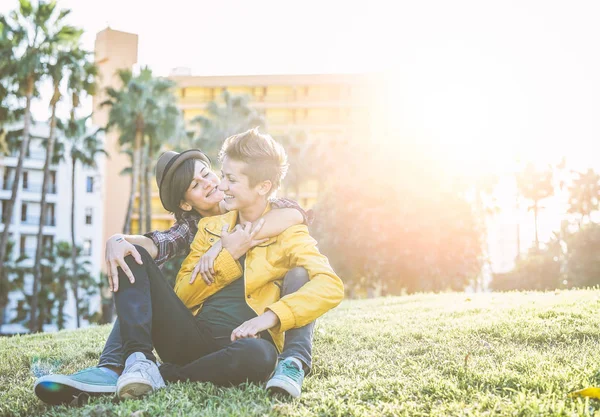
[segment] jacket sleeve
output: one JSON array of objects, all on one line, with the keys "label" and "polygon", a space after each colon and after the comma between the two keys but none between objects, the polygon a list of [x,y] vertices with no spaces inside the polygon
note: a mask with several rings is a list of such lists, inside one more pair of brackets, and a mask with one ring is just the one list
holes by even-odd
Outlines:
[{"label": "jacket sleeve", "polygon": [[193,270],[200,259],[219,238],[217,236],[212,243],[209,237],[215,237],[204,230],[203,219],[199,224],[198,231],[191,246],[189,254],[183,262],[180,270],[177,276],[175,287],[175,292],[188,308],[193,308],[202,304],[207,298],[242,276],[242,269],[240,263],[234,259],[226,249],[221,250],[215,261],[214,266],[215,271],[213,284],[207,285],[199,274],[192,285],[189,282]]},{"label": "jacket sleeve", "polygon": [[282,298],[267,308],[274,312],[280,319],[279,327],[272,330],[279,332],[284,332],[290,329],[301,327],[315,320],[329,310],[335,307],[342,301],[344,294],[344,287],[342,281],[335,273],[329,263],[327,257],[320,253],[317,247],[317,243],[309,234],[306,225],[297,225],[289,228],[278,237],[288,259],[290,269],[294,267],[303,267],[308,271],[309,281],[297,291]]}]

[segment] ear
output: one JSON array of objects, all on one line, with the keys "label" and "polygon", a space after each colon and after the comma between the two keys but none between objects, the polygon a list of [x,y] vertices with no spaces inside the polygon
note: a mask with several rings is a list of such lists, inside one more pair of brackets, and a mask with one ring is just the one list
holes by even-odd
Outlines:
[{"label": "ear", "polygon": [[188,212],[192,210],[192,206],[188,203],[181,199],[179,207],[184,211]]},{"label": "ear", "polygon": [[261,182],[257,185],[257,190],[259,194],[259,195],[263,196],[268,195],[271,190],[273,186],[272,182],[270,180],[266,180]]}]

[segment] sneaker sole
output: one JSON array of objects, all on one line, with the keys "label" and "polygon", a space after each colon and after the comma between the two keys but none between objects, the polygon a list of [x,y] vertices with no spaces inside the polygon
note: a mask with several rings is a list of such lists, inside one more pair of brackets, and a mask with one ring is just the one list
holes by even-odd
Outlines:
[{"label": "sneaker sole", "polygon": [[277,379],[270,379],[266,385],[266,389],[270,392],[276,394],[284,394],[296,398],[300,397],[301,392],[298,388],[291,384],[285,381]]},{"label": "sneaker sole", "polygon": [[37,397],[42,401],[48,404],[55,405],[70,403],[82,393],[85,393],[91,396],[109,395],[114,394],[116,390],[116,386],[97,385],[93,385],[82,383],[61,375],[49,375],[38,379],[34,387],[34,391]]},{"label": "sneaker sole", "polygon": [[132,399],[141,397],[152,392],[154,388],[146,382],[138,381],[130,381],[117,388],[117,394],[119,398],[124,399]]}]

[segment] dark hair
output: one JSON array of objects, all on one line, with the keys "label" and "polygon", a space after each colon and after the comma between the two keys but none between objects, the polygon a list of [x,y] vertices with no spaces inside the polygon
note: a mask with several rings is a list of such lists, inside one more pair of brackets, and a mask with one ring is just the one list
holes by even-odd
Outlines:
[{"label": "dark hair", "polygon": [[185,211],[180,208],[181,201],[184,200],[185,194],[189,187],[194,177],[195,171],[195,162],[197,161],[204,162],[198,159],[187,159],[174,171],[170,184],[166,185],[171,187],[171,191],[169,194],[172,200],[168,204],[176,209],[173,212],[177,221],[181,221],[182,216]]}]

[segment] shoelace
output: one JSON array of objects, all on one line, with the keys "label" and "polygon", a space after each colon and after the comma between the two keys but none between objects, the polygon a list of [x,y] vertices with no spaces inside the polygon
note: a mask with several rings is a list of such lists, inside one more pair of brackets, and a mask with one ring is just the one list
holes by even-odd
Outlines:
[{"label": "shoelace", "polygon": [[301,377],[301,373],[299,369],[294,365],[293,364],[286,361],[285,361],[283,362],[282,363],[283,373],[289,376],[293,379],[298,381]]},{"label": "shoelace", "polygon": [[144,361],[137,361],[129,368],[124,370],[124,374],[125,373],[140,371],[145,371],[149,368],[150,364]]},{"label": "shoelace", "polygon": [[152,362],[146,361],[139,361],[135,363],[129,368],[125,370],[124,373],[140,372],[150,378],[153,384],[159,387],[164,385],[164,383],[160,377],[160,374],[157,375],[149,370],[152,368]]}]

